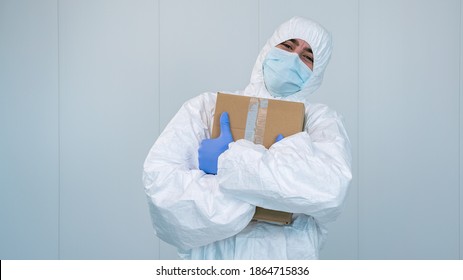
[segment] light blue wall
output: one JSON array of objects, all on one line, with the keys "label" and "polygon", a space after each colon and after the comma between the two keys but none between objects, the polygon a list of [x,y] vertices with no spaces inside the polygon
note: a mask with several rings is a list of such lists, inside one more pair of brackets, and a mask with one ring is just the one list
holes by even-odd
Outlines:
[{"label": "light blue wall", "polygon": [[57,14],[56,1],[2,1],[0,3],[0,227],[0,259],[53,259],[58,256],[59,238],[59,125],[58,55]]},{"label": "light blue wall", "polygon": [[60,118],[60,257],[64,259],[128,259],[157,257],[158,242],[154,239],[141,183],[141,167],[148,148],[158,131],[159,59],[158,6],[153,1],[141,0],[134,3],[123,1],[64,0],[59,2],[59,23]]},{"label": "light blue wall", "polygon": [[461,167],[459,161],[459,132],[460,36],[460,1],[406,1],[396,0],[386,1],[363,1],[360,7],[360,64],[359,113],[360,148],[359,163],[360,168],[359,187],[359,253],[361,258],[451,259],[460,258],[459,241],[460,237],[459,208],[459,171]]},{"label": "light blue wall", "polygon": [[402,1],[342,0],[319,1],[305,0],[218,1],[214,0],[139,0],[135,1],[111,0],[0,0],[0,259],[178,259],[174,249],[154,236],[141,181],[142,164],[147,153],[157,136],[184,101],[204,91],[239,90],[247,84],[254,62],[261,47],[279,24],[296,14],[318,20],[333,33],[335,49],[322,86],[312,101],[326,103],[343,115],[352,142],[354,176],[343,213],[336,222],[329,225],[329,238],[320,255],[325,259],[458,259],[463,257],[463,187],[462,178],[463,84],[463,9],[461,0]]}]

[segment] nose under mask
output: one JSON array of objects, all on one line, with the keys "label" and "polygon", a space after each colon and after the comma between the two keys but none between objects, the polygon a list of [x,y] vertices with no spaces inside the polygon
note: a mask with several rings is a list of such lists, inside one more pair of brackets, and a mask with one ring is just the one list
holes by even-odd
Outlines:
[{"label": "nose under mask", "polygon": [[300,91],[307,83],[313,72],[309,67],[302,62],[297,54],[291,53],[281,49],[274,47],[267,55],[263,63],[263,74],[265,85],[270,94],[275,97],[286,97]]}]

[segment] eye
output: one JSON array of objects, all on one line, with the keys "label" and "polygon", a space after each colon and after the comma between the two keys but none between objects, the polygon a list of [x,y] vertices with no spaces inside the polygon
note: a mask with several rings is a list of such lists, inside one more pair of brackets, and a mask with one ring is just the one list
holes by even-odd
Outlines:
[{"label": "eye", "polygon": [[284,42],[280,44],[286,48],[286,49],[293,50],[292,46],[288,43],[287,42]]},{"label": "eye", "polygon": [[312,62],[312,64],[314,60],[313,59],[313,58],[308,55],[303,55],[302,57],[306,60]]}]

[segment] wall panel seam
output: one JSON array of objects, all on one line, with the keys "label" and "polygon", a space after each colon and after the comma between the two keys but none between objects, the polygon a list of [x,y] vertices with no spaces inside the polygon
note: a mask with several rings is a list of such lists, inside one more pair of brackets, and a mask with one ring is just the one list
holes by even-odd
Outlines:
[{"label": "wall panel seam", "polygon": [[357,189],[357,259],[360,259],[360,165],[360,148],[361,150],[360,141],[360,4],[361,0],[357,0],[357,42],[357,180],[358,184]]},{"label": "wall panel seam", "polygon": [[462,259],[462,243],[461,236],[462,238],[461,225],[462,222],[461,217],[461,211],[462,197],[461,193],[462,189],[462,183],[461,179],[462,167],[461,163],[462,153],[461,146],[462,126],[461,122],[462,116],[461,110],[462,86],[463,81],[462,80],[462,51],[462,28],[463,24],[462,17],[462,4],[463,0],[460,0],[460,10],[459,43],[460,47],[459,56],[459,110],[459,122],[458,120],[459,126],[459,147],[458,145],[459,153],[459,161],[458,165],[460,171],[458,175],[459,177],[458,182],[459,180],[459,199],[460,197],[459,206],[459,214],[458,212],[459,219],[458,224],[459,222],[459,259]]},{"label": "wall panel seam", "polygon": [[[160,135],[161,131],[161,0],[157,0],[158,12],[157,10],[158,24],[158,35],[157,33],[158,39],[158,92],[158,125],[158,136]],[[159,261],[161,258],[161,243],[160,239],[156,236],[157,246],[157,257]]]},{"label": "wall panel seam", "polygon": [[57,101],[58,107],[58,218],[58,252],[57,253],[58,259],[61,259],[61,247],[60,249],[61,241],[61,222],[60,224],[61,218],[61,96],[60,98],[61,92],[61,85],[60,81],[61,77],[60,72],[60,16],[60,9],[59,0],[56,1],[57,21],[57,72],[58,78],[57,76],[58,96],[58,103]]},{"label": "wall panel seam", "polygon": [[260,6],[260,0],[258,0],[257,3],[257,53],[261,52],[260,51],[260,30],[261,32],[260,23],[260,13],[261,15]]}]

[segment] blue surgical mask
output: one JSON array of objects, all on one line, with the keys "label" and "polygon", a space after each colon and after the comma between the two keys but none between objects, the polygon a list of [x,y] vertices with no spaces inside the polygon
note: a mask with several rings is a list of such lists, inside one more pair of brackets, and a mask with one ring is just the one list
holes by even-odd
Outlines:
[{"label": "blue surgical mask", "polygon": [[263,63],[263,75],[265,84],[268,91],[275,97],[286,97],[300,91],[305,86],[312,74],[312,72],[309,67],[302,62],[298,55],[275,47],[270,50]]}]

